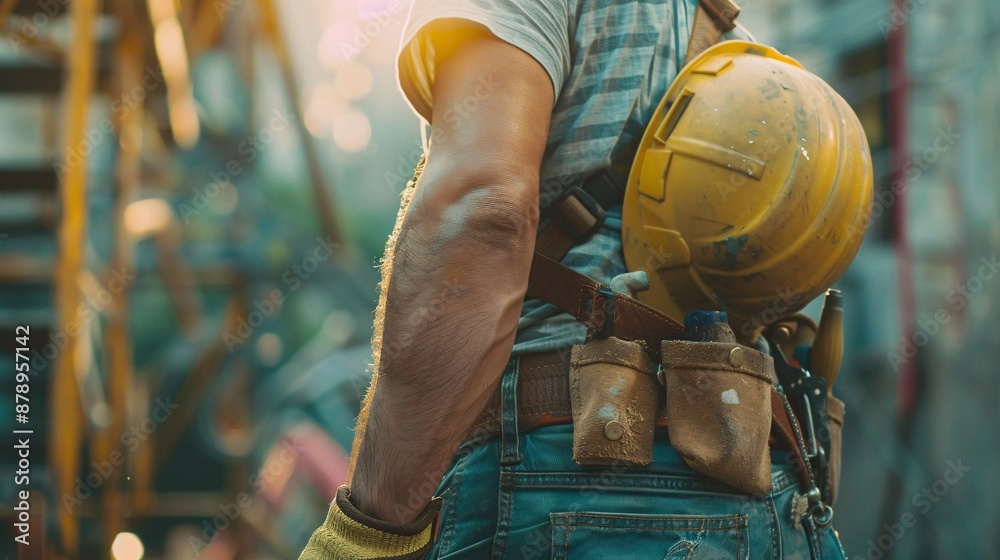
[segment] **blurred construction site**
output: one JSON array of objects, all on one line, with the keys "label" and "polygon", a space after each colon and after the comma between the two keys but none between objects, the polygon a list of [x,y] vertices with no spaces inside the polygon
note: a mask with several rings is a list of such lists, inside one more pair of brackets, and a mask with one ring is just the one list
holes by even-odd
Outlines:
[{"label": "blurred construction site", "polygon": [[[369,380],[372,311],[378,298],[378,262],[396,216],[400,194],[422,152],[420,126],[397,88],[395,59],[410,2],[397,0],[0,0],[0,367],[6,374],[0,408],[2,557],[24,559],[295,559],[346,476],[353,424]],[[860,115],[872,150],[877,182],[872,224],[856,260],[837,286],[845,293],[845,360],[836,388],[847,407],[842,483],[834,521],[850,558],[996,558],[1000,556],[1000,162],[1000,3],[990,0],[743,0],[741,20],[761,42],[772,44],[830,82]],[[815,301],[805,311],[816,319],[821,305]]]}]

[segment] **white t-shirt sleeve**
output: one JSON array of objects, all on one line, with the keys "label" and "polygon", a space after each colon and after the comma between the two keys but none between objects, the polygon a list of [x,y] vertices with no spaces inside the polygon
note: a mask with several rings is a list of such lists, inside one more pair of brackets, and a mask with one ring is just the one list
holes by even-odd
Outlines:
[{"label": "white t-shirt sleeve", "polygon": [[414,0],[403,35],[397,65],[399,87],[415,112],[429,121],[433,104],[432,89],[435,77],[433,37],[425,29],[434,21],[446,19],[463,19],[485,26],[497,37],[526,52],[538,61],[550,76],[557,100],[571,68],[568,7],[565,2],[550,0]]}]

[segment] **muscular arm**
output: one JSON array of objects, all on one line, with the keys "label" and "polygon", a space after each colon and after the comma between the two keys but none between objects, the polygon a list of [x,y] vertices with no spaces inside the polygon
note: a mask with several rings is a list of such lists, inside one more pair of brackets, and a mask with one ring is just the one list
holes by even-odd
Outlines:
[{"label": "muscular arm", "polygon": [[400,225],[394,249],[387,254],[387,268],[383,271],[381,336],[376,335],[376,375],[358,425],[349,480],[353,500],[362,512],[387,521],[410,522],[426,507],[453,456],[497,386],[512,347],[532,257],[538,210],[539,169],[546,141],[553,98],[552,82],[538,62],[522,51],[482,31],[451,52],[439,53],[431,119],[433,134],[426,167]]}]

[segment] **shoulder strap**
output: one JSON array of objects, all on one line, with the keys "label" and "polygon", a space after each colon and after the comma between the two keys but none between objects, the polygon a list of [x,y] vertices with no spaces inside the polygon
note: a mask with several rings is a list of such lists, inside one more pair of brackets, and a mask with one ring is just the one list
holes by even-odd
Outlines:
[{"label": "shoulder strap", "polygon": [[736,26],[735,21],[740,11],[739,7],[730,0],[699,0],[687,51],[684,62],[684,66],[706,49],[718,42],[723,33],[730,31]]},{"label": "shoulder strap", "polygon": [[[541,216],[545,225],[539,235],[541,246],[552,246],[553,237],[563,247],[561,251],[546,251],[551,258],[559,260],[570,247],[584,239],[598,227],[603,220],[603,212],[593,212],[592,207],[605,208],[623,198],[631,166],[643,135],[638,134],[612,158],[611,165],[594,173],[582,181],[579,189],[571,189],[557,202],[542,210]],[[688,62],[719,40],[722,34],[735,28],[740,9],[732,0],[699,0],[684,64]],[[564,220],[577,223],[587,222],[589,227],[566,227]],[[588,230],[588,235],[578,235],[584,229]],[[597,222],[587,216],[588,209]]]}]

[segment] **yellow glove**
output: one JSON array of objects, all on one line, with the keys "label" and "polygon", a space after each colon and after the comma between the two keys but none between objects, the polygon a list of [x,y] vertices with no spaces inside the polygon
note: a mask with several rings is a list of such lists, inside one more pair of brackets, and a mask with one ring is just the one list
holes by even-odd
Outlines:
[{"label": "yellow glove", "polygon": [[346,486],[341,486],[324,522],[312,535],[298,560],[415,560],[423,557],[431,547],[434,523],[441,505],[441,498],[434,498],[421,515],[412,523],[404,524],[386,522],[372,518],[360,512],[350,501],[350,489]]}]

